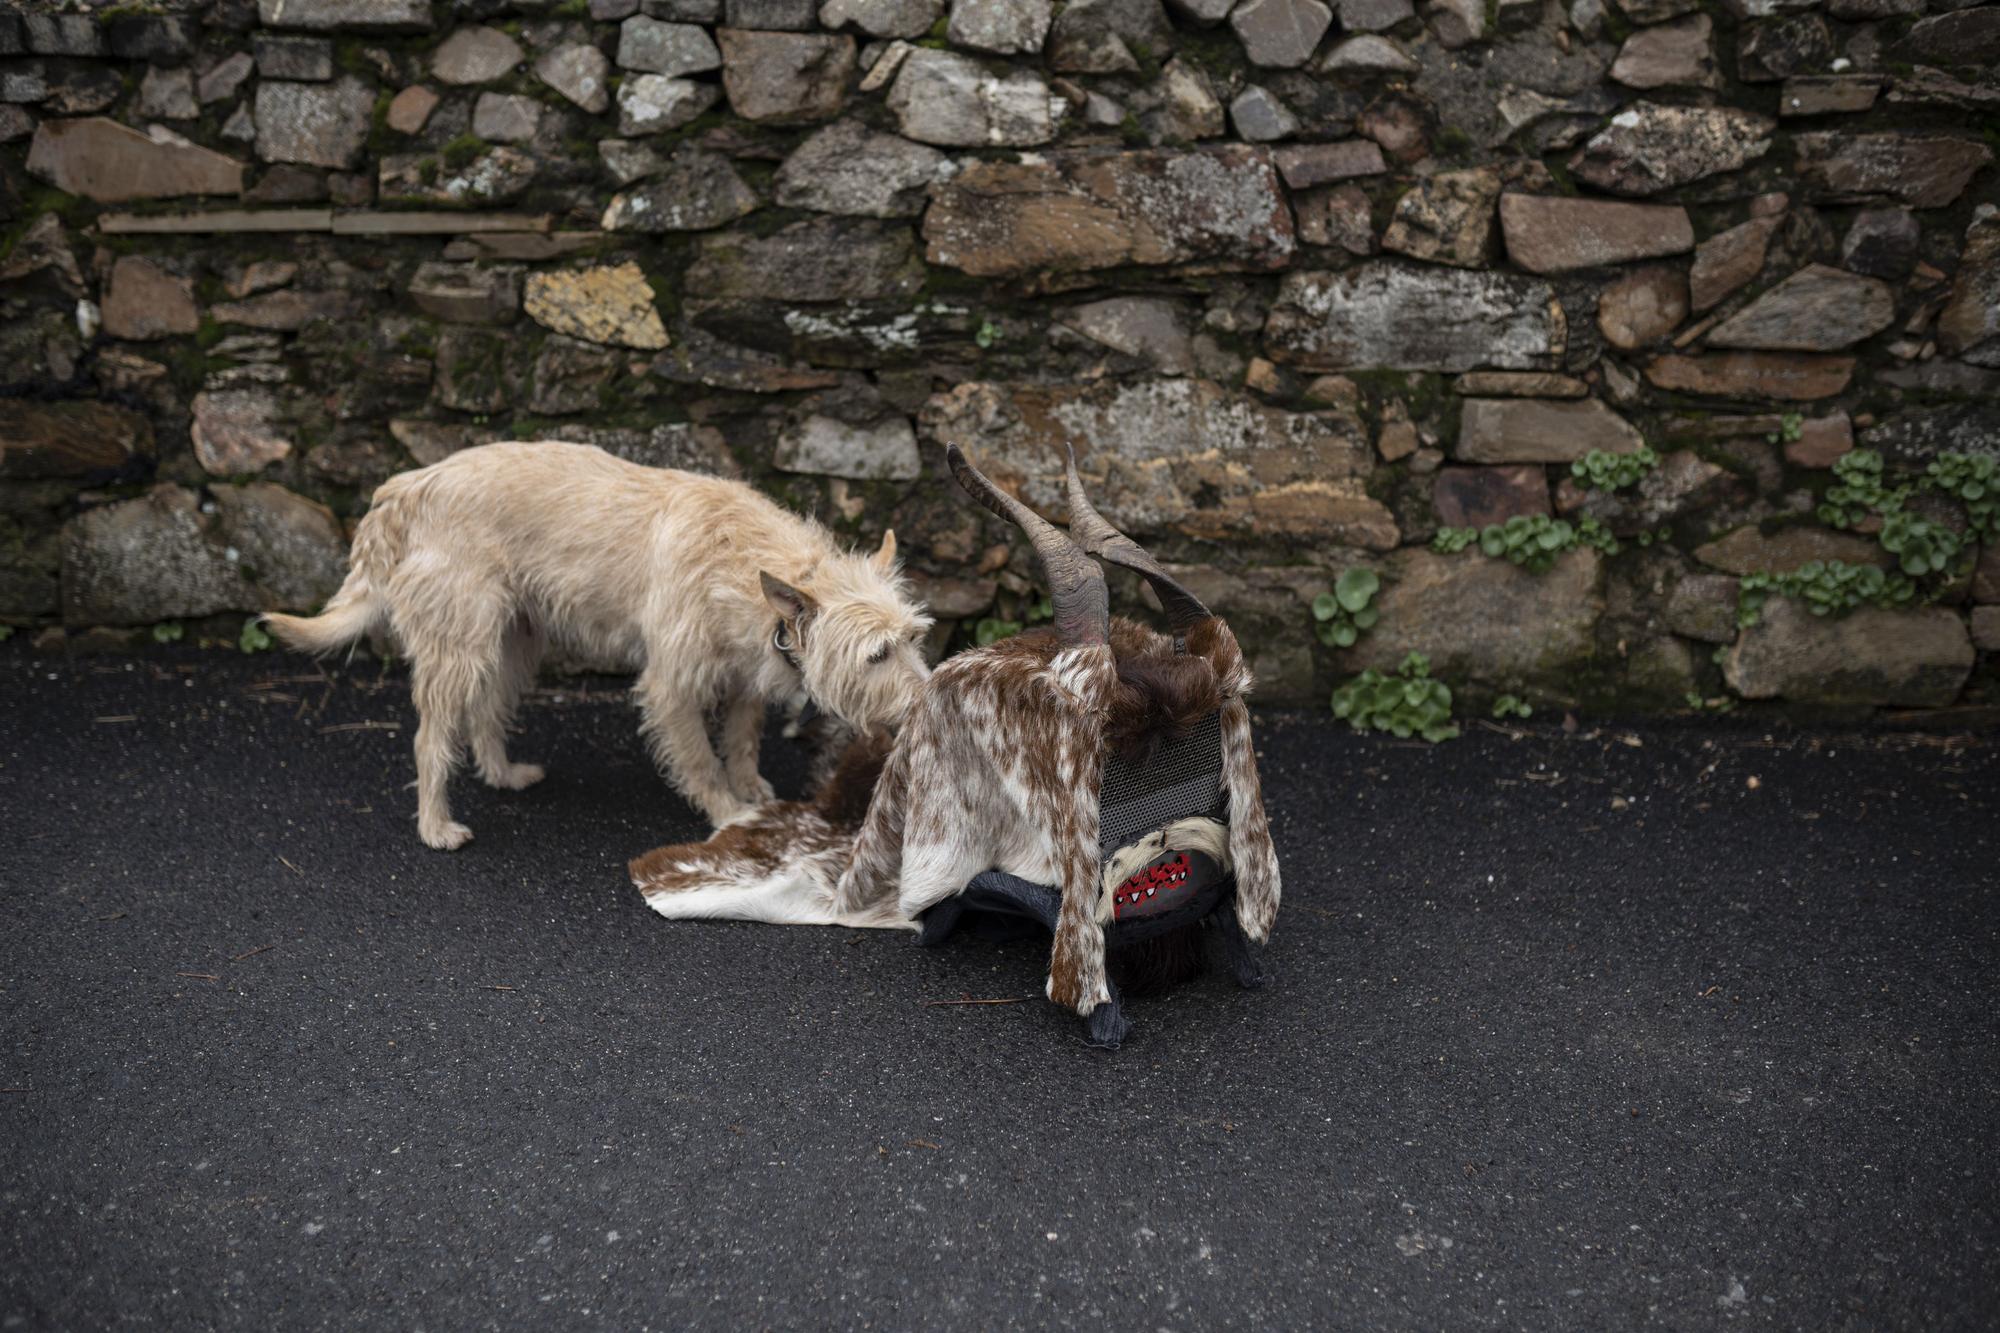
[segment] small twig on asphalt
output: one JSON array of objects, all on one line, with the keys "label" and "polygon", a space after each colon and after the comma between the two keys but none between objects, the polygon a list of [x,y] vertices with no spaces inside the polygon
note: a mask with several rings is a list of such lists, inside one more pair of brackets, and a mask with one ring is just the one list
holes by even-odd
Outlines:
[{"label": "small twig on asphalt", "polygon": [[268,944],[250,950],[238,955],[233,956],[228,960],[233,963],[239,962],[275,948],[276,944]]},{"label": "small twig on asphalt", "polygon": [[280,862],[297,874],[303,876],[304,872],[293,863],[280,854],[277,858]]},{"label": "small twig on asphalt", "polygon": [[1515,740],[1525,739],[1531,734],[1523,729],[1507,726],[1484,719],[1476,719],[1477,725],[1483,728],[1506,736]]},{"label": "small twig on asphalt", "polygon": [[906,1141],[906,1146],[923,1148],[936,1151],[941,1149],[941,1145],[924,1139],[913,1139]]},{"label": "small twig on asphalt", "polygon": [[490,990],[512,992],[517,988],[510,985],[488,985],[483,987]]},{"label": "small twig on asphalt", "polygon": [[120,910],[109,914],[98,916],[96,919],[101,922],[113,921],[124,917],[129,914],[125,910]]},{"label": "small twig on asphalt", "polygon": [[181,971],[175,973],[176,977],[206,980],[213,982],[219,982],[221,978],[218,975]]},{"label": "small twig on asphalt", "polygon": [[923,1007],[954,1006],[1007,1005],[1025,1002],[1028,997],[1000,998],[972,998],[968,996],[957,999],[925,1001]]},{"label": "small twig on asphalt", "polygon": [[26,1087],[0,1087],[0,1094],[25,1094],[31,1090]]},{"label": "small twig on asphalt", "polygon": [[319,734],[324,735],[343,732],[376,730],[393,731],[400,730],[401,724],[393,721],[370,721],[336,724],[321,728]]},{"label": "small twig on asphalt", "polygon": [[137,722],[138,715],[116,715],[114,716],[102,716],[94,718],[93,721],[98,724],[115,724]]}]

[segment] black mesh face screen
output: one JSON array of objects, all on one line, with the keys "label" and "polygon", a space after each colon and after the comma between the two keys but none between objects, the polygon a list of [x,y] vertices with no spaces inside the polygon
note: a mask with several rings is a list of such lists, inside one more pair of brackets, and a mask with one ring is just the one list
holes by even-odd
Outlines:
[{"label": "black mesh face screen", "polygon": [[1100,850],[1106,854],[1176,820],[1192,816],[1222,816],[1225,812],[1222,785],[1219,713],[1212,713],[1191,729],[1184,738],[1159,747],[1144,767],[1132,767],[1115,754],[1108,757],[1103,769],[1100,797]]}]

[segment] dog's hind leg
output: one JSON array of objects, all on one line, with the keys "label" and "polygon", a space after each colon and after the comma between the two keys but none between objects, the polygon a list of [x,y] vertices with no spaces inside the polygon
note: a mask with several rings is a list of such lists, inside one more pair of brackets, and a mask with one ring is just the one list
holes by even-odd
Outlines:
[{"label": "dog's hind leg", "polygon": [[451,819],[447,786],[463,742],[469,704],[481,688],[479,664],[461,652],[438,652],[435,644],[425,644],[426,651],[412,645],[413,697],[420,719],[415,738],[419,835],[426,845],[440,850],[456,850],[472,837],[470,828]]},{"label": "dog's hind leg", "polygon": [[491,696],[499,685],[501,638],[508,612],[503,594],[438,563],[419,559],[407,561],[397,574],[392,592],[392,623],[411,657],[413,699],[420,718],[415,738],[419,835],[428,847],[454,851],[472,837],[470,828],[452,819],[448,798],[449,777],[470,734],[474,718],[492,707]]},{"label": "dog's hind leg", "polygon": [[470,747],[476,768],[483,782],[498,789],[519,790],[542,780],[545,769],[533,763],[510,763],[506,751],[506,734],[522,694],[533,683],[546,642],[537,627],[524,616],[517,616],[502,636],[498,674],[492,687],[477,695],[468,722]]}]

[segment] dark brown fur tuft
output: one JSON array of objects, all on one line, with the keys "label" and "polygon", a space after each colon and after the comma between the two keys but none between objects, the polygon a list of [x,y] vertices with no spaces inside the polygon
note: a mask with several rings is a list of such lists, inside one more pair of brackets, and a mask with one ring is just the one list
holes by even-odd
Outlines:
[{"label": "dark brown fur tuft", "polygon": [[822,783],[812,798],[813,807],[832,827],[858,829],[863,821],[892,748],[892,738],[886,730],[878,730],[855,737],[847,746],[830,776]]},{"label": "dark brown fur tuft", "polygon": [[1143,996],[1160,993],[1199,977],[1208,969],[1202,922],[1197,921],[1109,952],[1106,959],[1108,975],[1127,996]]}]

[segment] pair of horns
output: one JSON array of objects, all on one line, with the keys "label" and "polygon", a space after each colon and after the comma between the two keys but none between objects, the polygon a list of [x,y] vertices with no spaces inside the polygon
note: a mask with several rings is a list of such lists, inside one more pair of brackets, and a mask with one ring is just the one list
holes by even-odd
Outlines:
[{"label": "pair of horns", "polygon": [[972,465],[956,444],[947,446],[947,460],[963,488],[984,506],[1022,529],[1032,541],[1050,589],[1054,626],[1065,645],[1085,645],[1106,643],[1108,630],[1108,598],[1102,569],[1092,555],[1141,574],[1156,592],[1176,634],[1181,634],[1211,614],[1201,601],[1169,575],[1145,549],[1113,527],[1091,505],[1077,470],[1073,447],[1067,451],[1066,479],[1071,521],[1066,535],[993,483]]}]

